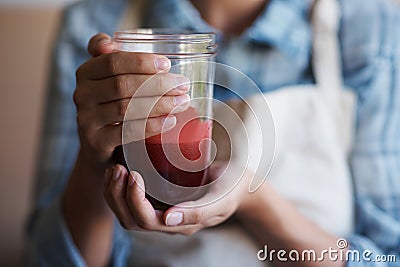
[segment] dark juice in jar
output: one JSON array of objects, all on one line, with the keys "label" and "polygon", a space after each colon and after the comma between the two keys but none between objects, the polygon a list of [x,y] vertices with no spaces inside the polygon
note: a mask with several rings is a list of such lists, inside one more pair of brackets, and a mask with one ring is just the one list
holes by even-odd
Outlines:
[{"label": "dark juice in jar", "polygon": [[[207,169],[208,171],[210,149],[209,142],[211,138],[212,124],[211,120],[204,120],[198,117],[196,110],[191,107],[185,111],[177,114],[176,113],[177,123],[173,129],[165,132],[145,139],[145,151],[141,153],[147,153],[152,165],[156,170],[158,174],[168,181],[178,186],[196,188],[201,186],[207,184]],[[196,200],[206,192],[200,188],[189,195],[166,186],[161,188],[163,196],[168,196],[168,199],[173,199],[173,203],[165,203],[150,195],[146,194],[148,199],[156,210],[164,210],[183,201]],[[117,162],[127,166],[122,151],[122,147],[118,147],[115,152],[115,158]],[[127,145],[133,151],[135,145],[132,143]],[[143,177],[146,186],[146,179],[151,179],[151,177]],[[141,172],[142,176],[146,176],[146,172]],[[144,155],[138,154],[138,159]]]}]

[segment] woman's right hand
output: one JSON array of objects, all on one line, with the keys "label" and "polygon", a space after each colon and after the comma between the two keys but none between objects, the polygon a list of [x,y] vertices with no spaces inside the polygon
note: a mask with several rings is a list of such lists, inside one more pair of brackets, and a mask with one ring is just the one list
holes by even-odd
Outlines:
[{"label": "woman's right hand", "polygon": [[[113,151],[118,146],[122,144],[122,122],[125,117],[124,128],[129,129],[128,134],[124,133],[124,141],[128,142],[145,138],[173,128],[177,122],[173,113],[183,112],[189,105],[189,97],[186,93],[189,89],[189,81],[185,76],[168,73],[171,66],[169,59],[163,56],[147,53],[117,52],[113,50],[113,44],[110,37],[104,34],[98,34],[91,39],[88,46],[88,51],[93,57],[81,65],[76,72],[76,82],[77,86],[73,97],[77,108],[77,120],[81,146],[81,154],[92,164],[103,169],[111,164]],[[146,86],[146,90],[137,90],[143,83],[157,73]],[[124,117],[130,102],[130,112]]]}]

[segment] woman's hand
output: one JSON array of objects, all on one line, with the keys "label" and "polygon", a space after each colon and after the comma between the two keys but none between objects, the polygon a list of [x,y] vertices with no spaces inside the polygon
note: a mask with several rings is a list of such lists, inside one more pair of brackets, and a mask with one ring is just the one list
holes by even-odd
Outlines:
[{"label": "woman's hand", "polygon": [[[139,173],[135,172],[128,173],[126,169],[121,165],[117,165],[112,169],[108,169],[106,174],[104,195],[109,206],[113,210],[123,227],[129,230],[141,230],[158,231],[188,235],[193,234],[204,228],[214,226],[221,223],[230,217],[236,210],[247,194],[248,182],[246,178],[241,179],[233,189],[228,193],[229,189],[224,181],[230,173],[226,172],[221,176],[224,171],[226,166],[215,162],[209,169],[210,179],[221,179],[223,183],[217,183],[211,187],[205,196],[201,199],[196,201],[183,203],[172,207],[165,211],[155,210],[145,196],[145,188],[143,179]],[[198,203],[210,202],[199,207]]]},{"label": "woman's hand", "polygon": [[[185,94],[189,91],[189,81],[185,76],[168,73],[171,64],[168,58],[158,55],[146,53],[114,52],[110,36],[100,34],[93,37],[89,43],[88,50],[94,57],[82,64],[76,72],[76,89],[73,97],[77,108],[77,120],[81,146],[81,153],[92,166],[100,166],[103,170],[110,164],[114,148],[122,144],[122,121],[126,118],[125,127],[130,128],[129,134],[125,134],[126,141],[138,140],[170,129],[176,125],[176,119],[172,114],[184,111],[188,106],[189,95]],[[146,86],[146,90],[137,90],[143,83],[155,74],[158,74]],[[127,109],[130,101],[134,112],[130,112],[125,116]]]},{"label": "woman's hand", "polygon": [[[161,132],[161,128],[165,131],[173,127],[176,123],[176,118],[171,113],[185,110],[188,106],[189,95],[185,94],[189,91],[188,79],[180,75],[168,73],[171,63],[166,57],[153,54],[118,52],[113,52],[113,44],[110,37],[104,34],[98,34],[91,39],[88,46],[88,51],[93,57],[79,67],[76,73],[76,89],[74,93],[74,99],[77,109],[77,120],[81,146],[80,151],[62,200],[62,211],[74,242],[85,260],[88,266],[108,266],[112,247],[114,217],[104,200],[103,193],[104,170],[112,164],[112,155],[115,148],[122,143],[122,127],[121,122],[125,119],[124,125],[132,129],[123,135],[128,143],[131,139],[138,139]],[[143,83],[155,74],[158,74],[146,84],[146,90],[137,91]],[[130,102],[134,107],[125,118],[125,113]]]}]

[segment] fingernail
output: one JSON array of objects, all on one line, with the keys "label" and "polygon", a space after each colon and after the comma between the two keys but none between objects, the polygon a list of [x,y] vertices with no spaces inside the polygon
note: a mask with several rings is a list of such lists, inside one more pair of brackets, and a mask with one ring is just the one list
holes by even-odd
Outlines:
[{"label": "fingernail", "polygon": [[173,103],[175,107],[176,106],[182,105],[182,104],[190,101],[190,96],[187,94],[182,94],[184,95],[179,95],[174,97],[173,99]]},{"label": "fingernail", "polygon": [[102,39],[95,44],[98,46],[100,46],[111,43],[112,42],[111,39]]},{"label": "fingernail", "polygon": [[119,169],[114,168],[113,171],[113,180],[116,181],[120,178],[121,174],[121,170]]},{"label": "fingernail", "polygon": [[162,129],[166,128],[169,129],[175,126],[176,124],[176,117],[174,116],[167,116],[162,119]]},{"label": "fingernail", "polygon": [[186,77],[177,77],[176,79],[175,77],[176,89],[176,90],[184,92],[188,91],[190,87],[190,79],[189,79]]},{"label": "fingernail", "polygon": [[155,60],[155,68],[160,71],[162,71],[170,68],[171,64],[170,60],[164,57],[157,57]]},{"label": "fingernail", "polygon": [[166,218],[166,225],[169,226],[176,226],[182,223],[183,221],[183,213],[181,212],[171,212],[173,213],[169,213]]}]

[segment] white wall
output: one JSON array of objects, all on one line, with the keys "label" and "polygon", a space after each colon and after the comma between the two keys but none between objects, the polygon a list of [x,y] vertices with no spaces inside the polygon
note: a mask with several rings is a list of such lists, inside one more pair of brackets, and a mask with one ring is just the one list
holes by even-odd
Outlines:
[{"label": "white wall", "polygon": [[[27,217],[32,207],[33,177],[35,168],[38,143],[42,122],[43,107],[48,70],[49,58],[55,32],[58,25],[61,3],[54,4],[26,5],[14,5],[15,2],[24,2],[20,0],[13,0],[13,5],[0,5],[0,36],[4,37],[0,43],[0,56],[2,64],[0,74],[0,123],[1,127],[0,136],[0,253],[0,266],[15,267],[22,266],[23,255],[22,253],[25,242]],[[37,2],[44,2],[42,1],[27,0]]]}]

